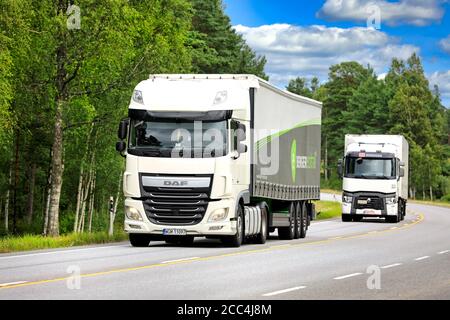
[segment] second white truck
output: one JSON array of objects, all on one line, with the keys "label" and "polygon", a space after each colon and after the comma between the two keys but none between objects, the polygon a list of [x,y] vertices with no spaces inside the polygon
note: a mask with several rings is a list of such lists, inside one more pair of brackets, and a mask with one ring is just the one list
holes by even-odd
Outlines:
[{"label": "second white truck", "polygon": [[388,222],[397,223],[405,218],[408,195],[408,178],[409,146],[407,141],[403,136],[389,135],[345,135],[345,158],[338,163],[339,174],[343,177],[343,191],[342,218],[343,222],[360,221],[365,217],[383,217]]}]

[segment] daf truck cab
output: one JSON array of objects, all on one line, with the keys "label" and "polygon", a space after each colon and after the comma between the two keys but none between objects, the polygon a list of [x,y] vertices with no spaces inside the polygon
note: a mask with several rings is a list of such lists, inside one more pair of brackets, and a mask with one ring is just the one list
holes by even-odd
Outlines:
[{"label": "daf truck cab", "polygon": [[408,193],[408,174],[409,148],[408,143],[403,136],[387,135],[346,135],[345,140],[345,156],[338,164],[338,170],[343,179],[342,212],[342,218],[343,222],[360,221],[366,217],[372,217],[385,218],[387,222],[397,223],[405,218]]},{"label": "daf truck cab", "polygon": [[123,176],[123,189],[125,200],[125,229],[133,246],[148,246],[150,241],[164,241],[175,244],[191,244],[196,236],[218,239],[228,246],[238,247],[247,239],[264,244],[270,232],[277,230],[282,239],[304,238],[310,222],[315,216],[314,207],[311,201],[320,199],[320,143],[321,103],[280,90],[254,75],[151,75],[149,79],[138,84],[134,91],[128,110],[128,117],[122,120],[119,126],[117,149],[126,159],[126,169]]}]

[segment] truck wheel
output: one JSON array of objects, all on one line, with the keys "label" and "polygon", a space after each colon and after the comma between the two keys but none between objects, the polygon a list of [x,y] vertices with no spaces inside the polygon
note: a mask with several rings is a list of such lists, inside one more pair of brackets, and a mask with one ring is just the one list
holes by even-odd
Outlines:
[{"label": "truck wheel", "polygon": [[402,203],[401,208],[401,213],[400,211],[401,219],[399,220],[403,221],[405,219],[406,213],[406,202],[405,204],[402,200],[401,205]]},{"label": "truck wheel", "polygon": [[256,244],[265,244],[269,234],[268,223],[268,212],[266,207],[262,207],[264,208],[261,208],[261,232],[256,236],[255,241]]},{"label": "truck wheel", "polygon": [[351,222],[352,220],[352,219],[351,215],[346,214],[342,214],[342,221],[345,222]]},{"label": "truck wheel", "polygon": [[398,223],[399,221],[399,217],[397,216],[387,216],[386,218],[386,222],[391,223]]},{"label": "truck wheel", "polygon": [[278,229],[279,239],[284,240],[292,240],[294,239],[295,231],[295,211],[296,211],[295,207],[296,207],[294,202],[292,202],[290,206],[289,213],[289,221],[290,223],[288,227],[279,227]]},{"label": "truck wheel", "polygon": [[130,242],[133,247],[148,247],[150,242],[150,236],[145,234],[129,234],[129,238]]},{"label": "truck wheel", "polygon": [[301,220],[300,231],[300,238],[302,238],[302,239],[306,237],[308,225],[308,215],[306,206],[305,202],[301,202],[300,205],[301,209],[299,213],[300,213],[301,217],[300,222]]},{"label": "truck wheel", "polygon": [[299,239],[301,234],[302,222],[302,209],[301,202],[296,202],[295,207],[296,207],[295,214],[295,226],[294,239]]},{"label": "truck wheel", "polygon": [[244,226],[244,222],[243,209],[241,205],[238,206],[237,217],[237,232],[235,235],[231,236],[226,236],[222,238],[221,239],[222,243],[230,247],[239,247],[243,244],[244,240],[244,233],[245,231]]}]

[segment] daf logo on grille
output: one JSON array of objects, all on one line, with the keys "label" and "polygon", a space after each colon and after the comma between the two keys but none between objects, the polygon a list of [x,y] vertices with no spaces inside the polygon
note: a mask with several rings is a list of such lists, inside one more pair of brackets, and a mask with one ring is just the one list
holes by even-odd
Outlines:
[{"label": "daf logo on grille", "polygon": [[188,185],[188,181],[170,181],[166,180],[165,182],[164,180],[164,186],[174,186],[178,187],[182,186],[186,186]]}]

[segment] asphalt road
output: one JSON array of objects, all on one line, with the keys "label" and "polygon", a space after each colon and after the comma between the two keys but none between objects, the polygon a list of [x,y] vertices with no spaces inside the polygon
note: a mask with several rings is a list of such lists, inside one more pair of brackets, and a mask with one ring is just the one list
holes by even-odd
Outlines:
[{"label": "asphalt road", "polygon": [[[409,203],[407,219],[399,224],[388,224],[374,219],[358,223],[343,223],[339,220],[313,222],[305,240],[281,241],[273,237],[264,245],[246,245],[238,249],[226,248],[214,240],[197,239],[192,247],[178,247],[159,242],[152,243],[149,248],[132,248],[127,242],[108,246],[96,246],[0,255],[0,299],[198,299],[250,299],[254,300],[275,299],[450,299],[450,209]],[[324,195],[324,199],[331,199],[333,195]]]}]

